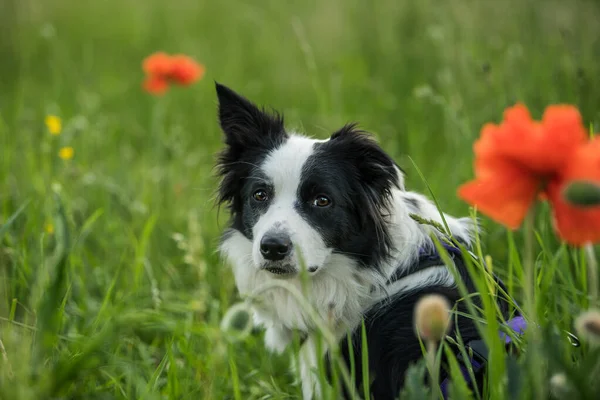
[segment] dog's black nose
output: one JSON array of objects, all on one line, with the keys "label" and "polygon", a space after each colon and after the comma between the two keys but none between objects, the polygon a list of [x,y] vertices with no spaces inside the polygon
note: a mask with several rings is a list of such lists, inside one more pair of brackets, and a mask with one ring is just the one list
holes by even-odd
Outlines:
[{"label": "dog's black nose", "polygon": [[267,234],[261,239],[260,248],[261,253],[266,260],[276,261],[284,259],[286,256],[290,254],[292,248],[292,244],[291,240],[288,235],[280,233],[275,234]]}]

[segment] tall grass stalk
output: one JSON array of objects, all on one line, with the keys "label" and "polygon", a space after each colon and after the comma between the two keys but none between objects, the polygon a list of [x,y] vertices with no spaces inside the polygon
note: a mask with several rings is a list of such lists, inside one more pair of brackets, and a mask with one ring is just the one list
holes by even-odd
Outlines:
[{"label": "tall grass stalk", "polygon": [[598,264],[597,262],[593,244],[587,243],[583,246],[583,250],[585,254],[586,264],[588,274],[588,278],[589,294],[591,307],[598,307]]}]

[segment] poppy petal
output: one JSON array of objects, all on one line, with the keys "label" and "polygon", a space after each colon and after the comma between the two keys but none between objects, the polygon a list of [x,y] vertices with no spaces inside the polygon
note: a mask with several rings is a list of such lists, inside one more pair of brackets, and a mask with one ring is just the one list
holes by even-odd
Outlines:
[{"label": "poppy petal", "polygon": [[517,229],[521,224],[528,210],[535,199],[538,191],[538,183],[535,178],[514,168],[507,167],[494,175],[472,181],[461,186],[458,191],[458,195],[466,202],[476,207],[479,212],[504,225],[511,229]]},{"label": "poppy petal", "polygon": [[143,69],[147,75],[163,77],[166,77],[171,74],[172,68],[172,58],[167,54],[163,52],[157,52],[144,59],[142,66]]},{"label": "poppy petal", "polygon": [[542,120],[542,124],[544,128],[544,133],[549,139],[552,138],[552,144],[561,145],[572,148],[576,148],[587,142],[588,138],[588,133],[583,125],[582,118],[578,109],[570,105],[549,105],[545,111]]},{"label": "poppy petal", "polygon": [[586,132],[582,122],[581,116],[575,107],[567,105],[554,105],[547,107],[541,122],[532,120],[527,108],[521,103],[507,109],[504,114],[504,120],[500,125],[488,124],[482,129],[481,137],[475,145],[475,152],[478,157],[485,157],[492,156],[505,158],[537,175],[552,175],[562,168],[575,150],[587,141]]},{"label": "poppy petal", "polygon": [[159,95],[165,93],[168,89],[168,82],[164,79],[160,77],[150,77],[144,81],[143,86],[146,91],[152,94]]},{"label": "poppy petal", "polygon": [[497,147],[495,142],[499,139],[496,138],[502,133],[499,133],[499,126],[495,124],[491,123],[486,123],[483,127],[480,134],[480,138],[474,143],[473,148],[476,159],[480,159],[492,157],[497,157]]},{"label": "poppy petal", "polygon": [[203,65],[199,64],[189,57],[184,55],[176,55],[172,57],[172,69],[170,75],[171,79],[181,85],[188,85],[199,79],[204,75],[205,69]]},{"label": "poppy petal", "polygon": [[577,150],[573,158],[567,165],[559,178],[551,182],[548,187],[548,198],[553,208],[553,222],[558,235],[566,242],[578,246],[589,242],[593,243],[600,242],[600,207],[577,207],[567,203],[563,197],[563,191],[570,182],[577,180],[584,180],[600,184],[600,137],[597,137]]},{"label": "poppy petal", "polygon": [[600,207],[586,208],[580,208],[569,205],[562,197],[562,185],[557,184],[553,185],[549,185],[548,192],[549,199],[552,205],[553,215],[553,223],[558,236],[567,243],[577,246],[583,245],[589,242],[594,243],[600,242]]},{"label": "poppy petal", "polygon": [[538,151],[545,155],[546,150],[551,158],[550,162],[555,163],[556,166],[563,166],[579,148],[588,142],[588,132],[584,126],[580,113],[576,107],[568,105],[551,105],[546,108],[541,122],[542,126],[544,140],[543,145]]},{"label": "poppy petal", "polygon": [[533,122],[530,113],[528,109],[523,103],[518,103],[513,106],[506,109],[504,113],[504,120],[509,124],[515,127],[522,126],[526,128]]}]

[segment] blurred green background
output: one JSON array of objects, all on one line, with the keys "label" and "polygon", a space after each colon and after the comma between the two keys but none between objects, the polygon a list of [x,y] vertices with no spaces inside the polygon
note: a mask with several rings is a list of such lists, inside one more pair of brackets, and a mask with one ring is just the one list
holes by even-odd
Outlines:
[{"label": "blurred green background", "polygon": [[[0,390],[1,398],[168,398],[285,398],[299,395],[287,370],[287,358],[266,355],[259,334],[243,344],[229,345],[218,329],[219,319],[236,297],[231,273],[214,252],[218,236],[228,220],[225,211],[218,213],[213,202],[216,186],[212,164],[221,145],[213,80],[217,80],[261,104],[283,111],[289,128],[323,138],[350,120],[375,134],[384,147],[406,169],[408,188],[421,191],[426,188],[408,157],[418,165],[445,211],[466,216],[469,208],[456,197],[456,187],[472,176],[472,144],[484,122],[499,120],[504,108],[522,100],[537,118],[548,103],[567,102],[579,106],[586,123],[600,126],[600,6],[592,0],[405,1],[311,0],[302,1],[110,0],[0,0],[0,223],[5,223],[22,205],[26,208],[0,236],[0,333],[6,358]],[[143,92],[141,61],[155,51],[188,54],[207,67],[204,79],[189,88],[175,88],[160,98]],[[49,339],[39,335],[39,305],[44,302],[53,274],[48,258],[58,242],[52,185],[59,187],[71,238],[64,291],[59,297],[60,311]],[[484,248],[501,263],[506,259],[506,232],[485,220]],[[60,136],[50,136],[43,122],[48,114],[60,116],[64,126]],[[74,147],[74,158],[67,163],[56,156],[61,145]]]}]

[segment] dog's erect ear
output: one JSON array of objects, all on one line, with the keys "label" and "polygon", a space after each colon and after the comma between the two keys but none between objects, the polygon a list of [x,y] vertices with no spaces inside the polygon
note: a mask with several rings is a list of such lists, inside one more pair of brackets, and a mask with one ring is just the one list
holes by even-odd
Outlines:
[{"label": "dog's erect ear", "polygon": [[221,178],[221,182],[219,188],[218,203],[230,203],[233,212],[240,212],[241,206],[240,193],[245,179],[250,175],[253,168],[264,157],[263,153],[281,145],[287,139],[282,116],[276,113],[270,114],[260,109],[248,100],[223,85],[216,83],[216,88],[219,104],[219,119],[221,127],[225,135],[226,146],[219,155],[217,162],[218,173]]},{"label": "dog's erect ear", "polygon": [[215,82],[219,105],[219,119],[221,128],[225,135],[226,144],[230,146],[242,146],[248,148],[255,148],[256,146],[267,147],[278,144],[286,135],[282,116],[276,113],[270,114],[260,109],[247,99],[225,86]]}]

